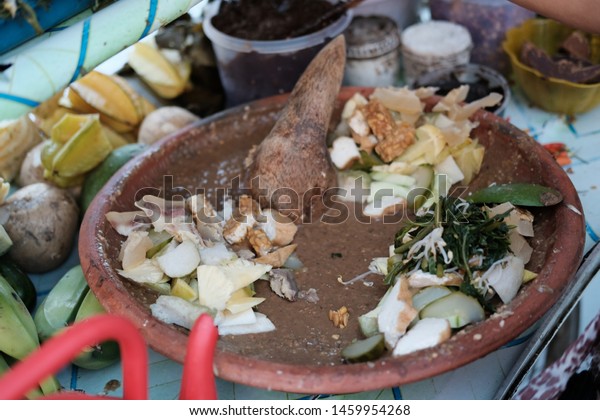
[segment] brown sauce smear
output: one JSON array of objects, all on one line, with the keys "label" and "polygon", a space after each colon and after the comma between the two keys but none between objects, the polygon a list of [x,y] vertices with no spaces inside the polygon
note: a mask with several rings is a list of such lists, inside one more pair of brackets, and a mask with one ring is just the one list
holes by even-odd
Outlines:
[{"label": "brown sauce smear", "polygon": [[[289,302],[277,296],[270,290],[268,282],[260,281],[255,282],[257,295],[267,299],[255,309],[268,316],[277,328],[276,332],[220,337],[219,344],[221,348],[243,355],[260,359],[296,364],[342,364],[340,351],[355,339],[362,338],[357,318],[374,308],[387,289],[381,275],[371,275],[361,281],[346,286],[338,282],[339,275],[346,281],[367,271],[372,258],[388,256],[388,249],[398,228],[398,222],[385,224],[381,221],[361,222],[353,215],[356,210],[352,204],[347,207],[348,217],[343,223],[325,223],[321,221],[301,225],[293,243],[298,244],[297,253],[305,268],[295,273],[299,290],[315,289],[319,298],[318,303],[311,303],[304,300]],[[231,188],[231,180],[243,176],[243,162],[251,146],[241,138],[231,138],[226,142],[220,142],[207,149],[205,153],[192,159],[182,159],[181,165],[174,169],[173,182],[176,192],[180,186],[192,191],[203,187],[215,204],[222,199],[222,193],[216,193],[217,189]],[[350,312],[349,325],[345,329],[336,328],[328,318],[329,309],[336,310],[345,305]],[[240,192],[234,188],[235,195]],[[365,282],[373,284],[368,287]]]}]

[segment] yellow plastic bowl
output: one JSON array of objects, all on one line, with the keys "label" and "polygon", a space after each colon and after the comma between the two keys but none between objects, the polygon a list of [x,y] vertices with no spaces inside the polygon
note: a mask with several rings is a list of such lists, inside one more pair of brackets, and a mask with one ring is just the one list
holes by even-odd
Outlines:
[{"label": "yellow plastic bowl", "polygon": [[[536,18],[525,21],[522,25],[509,30],[503,43],[503,48],[510,58],[515,79],[529,100],[537,106],[548,111],[571,115],[585,112],[600,104],[600,83],[590,84],[573,83],[565,80],[544,76],[541,72],[522,63],[519,58],[522,46],[526,41],[530,41],[550,54],[556,53],[561,43],[575,30],[553,20]],[[600,36],[594,35],[590,37],[592,54],[592,61],[595,65],[600,63]]]}]

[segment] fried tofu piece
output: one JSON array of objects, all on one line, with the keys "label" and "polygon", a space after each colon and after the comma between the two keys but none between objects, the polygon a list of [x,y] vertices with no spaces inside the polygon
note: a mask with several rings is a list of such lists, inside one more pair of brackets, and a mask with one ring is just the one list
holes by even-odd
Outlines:
[{"label": "fried tofu piece", "polygon": [[388,163],[402,154],[407,147],[414,143],[415,137],[415,129],[411,124],[404,122],[397,123],[388,109],[379,100],[373,99],[362,109],[368,124],[378,141],[374,147],[376,152],[384,162]]}]

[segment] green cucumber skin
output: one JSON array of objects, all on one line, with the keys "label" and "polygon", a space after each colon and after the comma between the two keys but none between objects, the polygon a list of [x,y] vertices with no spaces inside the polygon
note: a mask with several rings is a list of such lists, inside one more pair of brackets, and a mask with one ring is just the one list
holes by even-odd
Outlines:
[{"label": "green cucumber skin", "polygon": [[385,351],[385,343],[383,334],[379,333],[363,340],[359,340],[352,343],[343,349],[341,354],[344,359],[349,362],[352,363],[366,362],[378,359]]},{"label": "green cucumber skin", "polygon": [[413,305],[416,310],[420,311],[429,304],[436,300],[446,296],[452,293],[451,290],[446,287],[442,286],[430,286],[422,289],[413,296]]},{"label": "green cucumber skin", "polygon": [[450,294],[434,301],[422,309],[419,314],[419,318],[443,318],[449,321],[452,328],[460,328],[466,325],[480,321],[485,318],[485,311],[476,299],[460,292],[454,292]]}]

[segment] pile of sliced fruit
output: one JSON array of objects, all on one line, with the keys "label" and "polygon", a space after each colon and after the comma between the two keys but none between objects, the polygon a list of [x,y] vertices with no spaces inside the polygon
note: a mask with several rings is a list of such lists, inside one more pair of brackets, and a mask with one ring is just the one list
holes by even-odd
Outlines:
[{"label": "pile of sliced fruit", "polygon": [[[369,216],[379,216],[396,211],[398,207],[408,204],[411,209],[417,210],[430,196],[434,175],[445,174],[449,180],[447,187],[459,182],[467,185],[479,171],[483,160],[484,147],[469,136],[476,123],[468,118],[480,108],[497,104],[501,99],[501,95],[494,93],[470,104],[463,104],[469,91],[469,86],[462,86],[451,91],[434,106],[431,112],[425,112],[424,100],[435,93],[435,88],[420,88],[414,91],[407,88],[376,88],[369,98],[357,93],[345,103],[342,113],[342,119],[334,132],[330,155],[338,171],[338,184],[345,200],[365,203],[364,213]],[[357,195],[363,189],[367,189],[369,194]]]},{"label": "pile of sliced fruit", "polygon": [[248,196],[241,196],[236,205],[232,199],[225,200],[223,208],[219,213],[202,193],[180,201],[173,201],[149,195],[134,204],[139,210],[128,212],[108,212],[106,217],[116,231],[127,238],[123,243],[119,258],[122,265],[119,275],[152,288],[161,294],[151,308],[153,315],[163,321],[190,328],[201,313],[208,313],[213,317],[221,335],[266,332],[276,329],[274,325],[265,315],[253,310],[265,299],[254,297],[253,283],[260,279],[269,280],[274,292],[293,301],[297,290],[291,270],[282,269],[295,251],[296,245],[292,244],[297,228],[291,219],[272,209],[262,210],[257,202]]}]

